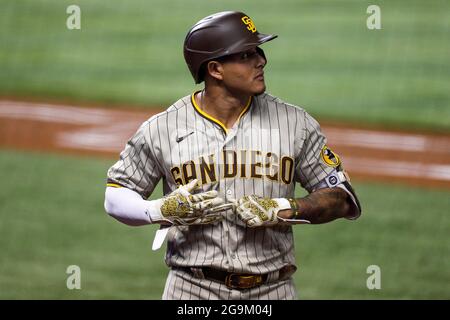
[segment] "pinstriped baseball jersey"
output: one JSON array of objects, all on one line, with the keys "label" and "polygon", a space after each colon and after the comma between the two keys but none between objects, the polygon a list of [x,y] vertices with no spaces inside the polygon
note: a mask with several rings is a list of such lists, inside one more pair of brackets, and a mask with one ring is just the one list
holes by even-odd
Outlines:
[{"label": "pinstriped baseball jersey", "polygon": [[[165,111],[152,117],[142,124],[120,155],[120,160],[108,170],[108,182],[118,184],[136,191],[144,198],[148,197],[162,177],[165,195],[174,190],[180,184],[185,184],[195,178],[199,179],[203,191],[216,190],[223,199],[238,199],[243,196],[254,194],[270,198],[293,197],[295,184],[299,183],[309,191],[320,181],[333,171],[340,161],[326,146],[326,138],[321,132],[319,125],[304,109],[286,103],[275,97],[265,93],[251,98],[233,127],[226,129],[224,125],[201,110],[195,102],[194,94],[180,99]],[[166,263],[170,266],[209,266],[233,272],[252,273],[267,273],[275,271],[288,264],[295,264],[292,227],[284,225],[261,228],[247,228],[234,212],[230,210],[225,213],[223,221],[210,225],[184,226],[171,227],[168,237]]]}]

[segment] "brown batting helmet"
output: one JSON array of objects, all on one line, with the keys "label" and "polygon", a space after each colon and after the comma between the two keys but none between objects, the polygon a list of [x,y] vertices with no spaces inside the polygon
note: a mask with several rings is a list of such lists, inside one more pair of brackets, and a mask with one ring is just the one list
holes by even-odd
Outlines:
[{"label": "brown batting helmet", "polygon": [[[206,62],[225,56],[245,51],[258,46],[277,37],[277,35],[269,35],[260,33],[257,31],[254,23],[245,13],[232,11],[226,11],[213,14],[204,18],[195,24],[189,31],[185,39],[184,46],[184,58],[196,83],[201,83],[204,79],[204,66]],[[258,52],[265,58],[262,50],[258,48]]]}]

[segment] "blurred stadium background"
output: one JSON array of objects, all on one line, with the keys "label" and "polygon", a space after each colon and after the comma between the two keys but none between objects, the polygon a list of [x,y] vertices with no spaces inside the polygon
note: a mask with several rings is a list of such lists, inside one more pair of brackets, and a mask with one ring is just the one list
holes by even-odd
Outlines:
[{"label": "blurred stadium background", "polygon": [[[320,120],[450,135],[450,3],[444,0],[418,1],[273,1],[139,0],[117,1],[91,0],[80,1],[0,0],[0,99],[67,102],[83,105],[95,104],[110,108],[127,106],[151,111],[168,105],[196,89],[182,57],[182,43],[189,26],[210,13],[226,10],[241,10],[252,16],[259,31],[279,34],[278,39],[263,46],[269,59],[266,76],[269,91],[287,101],[300,105]],[[116,159],[17,150],[0,146],[0,162],[3,183],[0,189],[0,299],[160,299],[168,270],[163,261],[164,249],[154,253],[150,249],[155,227],[130,228],[117,222],[103,212],[103,198],[106,170]],[[450,299],[450,261],[450,199],[449,189],[412,187],[406,184],[375,183],[353,179],[364,208],[363,216],[357,222],[337,221],[326,225],[295,228],[297,261],[300,267],[295,277],[300,299]],[[367,7],[372,4],[380,5],[382,15],[382,30],[366,29]],[[76,3],[81,9],[81,30],[68,30],[66,7]],[[81,267],[81,290],[68,290],[66,269],[70,264]],[[368,265],[380,265],[382,289],[367,290]],[[159,188],[151,198],[162,196]]]}]

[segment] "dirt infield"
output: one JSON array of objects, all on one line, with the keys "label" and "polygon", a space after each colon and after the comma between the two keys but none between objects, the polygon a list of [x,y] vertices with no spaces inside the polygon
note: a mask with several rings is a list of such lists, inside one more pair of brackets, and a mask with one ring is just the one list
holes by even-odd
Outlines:
[{"label": "dirt infield", "polygon": [[[96,107],[82,107],[44,103],[14,101],[10,100],[0,100],[0,146],[8,148],[95,155],[116,158],[126,142],[136,130],[140,124],[152,115],[149,111],[108,109]],[[450,188],[450,135],[445,135],[392,131],[350,127],[346,125],[328,123],[321,121],[323,130],[328,138],[328,145],[340,155],[347,170],[353,178],[368,180],[398,182],[414,185]]]}]

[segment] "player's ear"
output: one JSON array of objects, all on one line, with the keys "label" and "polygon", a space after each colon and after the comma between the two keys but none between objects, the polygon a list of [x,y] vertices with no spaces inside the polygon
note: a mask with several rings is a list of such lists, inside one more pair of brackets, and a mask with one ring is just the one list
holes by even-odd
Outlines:
[{"label": "player's ear", "polygon": [[220,62],[213,60],[207,63],[206,69],[206,73],[208,74],[215,79],[219,80],[223,80],[223,66]]}]

